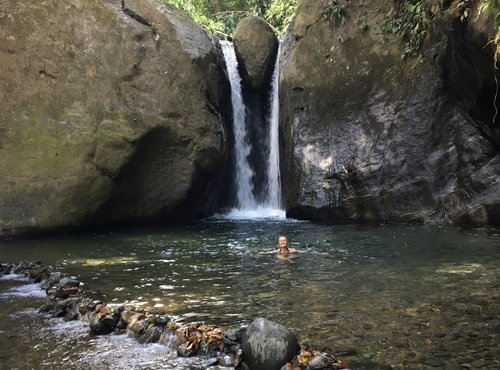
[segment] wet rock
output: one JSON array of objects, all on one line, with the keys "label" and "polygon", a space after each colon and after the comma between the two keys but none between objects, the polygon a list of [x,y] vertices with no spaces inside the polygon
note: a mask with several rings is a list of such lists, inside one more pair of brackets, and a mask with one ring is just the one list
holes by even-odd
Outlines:
[{"label": "wet rock", "polygon": [[142,344],[151,343],[157,343],[159,340],[161,336],[162,332],[160,328],[156,326],[152,325],[151,325],[147,327],[146,327],[143,333],[138,336],[137,338],[138,342]]},{"label": "wet rock", "polygon": [[53,268],[50,266],[38,265],[40,266],[35,266],[30,268],[28,272],[28,276],[34,283],[38,283],[47,278],[50,274]]},{"label": "wet rock", "polygon": [[128,329],[137,337],[141,334],[143,333],[147,326],[147,322],[145,319],[145,315],[140,313],[139,314],[135,313],[129,320]]},{"label": "wet rock", "polygon": [[78,287],[80,286],[80,283],[76,278],[72,277],[62,277],[58,283],[59,288],[63,288]]},{"label": "wet rock", "polygon": [[60,303],[62,304],[60,305],[64,305],[65,310],[64,319],[65,321],[69,321],[76,320],[80,317],[79,312],[79,307],[81,303],[82,299],[80,298],[69,298]]},{"label": "wet rock", "polygon": [[55,310],[55,309],[59,303],[57,300],[47,299],[44,303],[39,309],[38,311],[41,313],[47,313]]},{"label": "wet rock", "polygon": [[363,329],[367,330],[371,330],[376,326],[372,323],[367,322],[363,324]]},{"label": "wet rock", "polygon": [[429,366],[436,367],[443,367],[445,364],[443,360],[439,358],[428,358],[421,360],[421,364],[422,363]]},{"label": "wet rock", "polygon": [[30,268],[39,264],[41,264],[41,262],[37,262],[21,261],[14,267],[13,272],[16,274],[25,274],[29,268]]},{"label": "wet rock", "polygon": [[50,288],[46,290],[46,291],[48,295],[58,299],[63,299],[63,300],[73,296],[77,296],[82,294],[83,292],[80,288],[76,287],[69,287],[65,288],[56,288],[52,289]]},{"label": "wet rock", "polygon": [[331,360],[329,357],[324,354],[318,354],[311,358],[308,365],[310,369],[314,370],[321,369],[326,367],[330,364]]},{"label": "wet rock", "polygon": [[155,315],[154,321],[155,325],[161,326],[165,326],[172,320],[166,315],[157,315],[156,317]]},{"label": "wet rock", "polygon": [[120,319],[120,313],[115,310],[104,307],[98,312],[95,312],[90,314],[88,318],[89,320],[89,327],[92,334],[97,335],[103,335],[111,333],[115,330]]},{"label": "wet rock", "polygon": [[65,276],[60,272],[53,272],[49,274],[50,275],[40,282],[40,287],[45,290],[59,283],[59,281]]},{"label": "wet rock", "polygon": [[297,353],[299,349],[297,339],[288,329],[281,325],[268,320],[264,318],[258,318],[251,323],[242,339],[242,348],[245,358],[245,362],[249,365],[251,369],[268,370],[274,370],[279,368],[292,359]]},{"label": "wet rock", "polygon": [[219,359],[215,358],[209,358],[202,363],[202,367],[205,368],[212,366],[219,363]]},{"label": "wet rock", "polygon": [[9,263],[2,263],[0,266],[0,275],[7,275],[13,273],[14,267],[14,265]]},{"label": "wet rock", "polygon": [[90,312],[96,311],[96,307],[99,305],[103,306],[101,305],[105,304],[100,300],[94,300],[90,302],[86,305],[86,308],[89,313]]},{"label": "wet rock", "polygon": [[486,364],[483,360],[475,360],[470,364],[475,368],[481,368],[487,365]]},{"label": "wet rock", "polygon": [[131,320],[137,313],[131,310],[127,309],[126,309],[122,311],[120,317],[120,321],[126,325],[124,326],[128,326],[128,325],[131,321]]},{"label": "wet rock", "polygon": [[242,338],[248,327],[245,325],[243,325],[236,328],[231,328],[227,330],[226,335],[227,338],[233,341],[241,341]]},{"label": "wet rock", "polygon": [[353,349],[350,348],[346,349],[340,349],[336,351],[335,350],[335,355],[341,357],[356,356],[358,353],[356,349]]},{"label": "wet rock", "polygon": [[233,357],[230,355],[225,355],[218,360],[219,365],[227,367],[231,367],[235,365],[235,363]]}]

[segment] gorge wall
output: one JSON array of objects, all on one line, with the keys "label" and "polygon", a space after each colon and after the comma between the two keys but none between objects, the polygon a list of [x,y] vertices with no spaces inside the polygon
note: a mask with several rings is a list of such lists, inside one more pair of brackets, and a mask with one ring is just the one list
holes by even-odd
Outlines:
[{"label": "gorge wall", "polygon": [[103,1],[85,0],[50,0],[41,2],[0,1],[0,235],[103,223],[160,219],[178,221],[206,215],[215,209],[224,165],[227,160],[224,101],[229,101],[229,87],[220,46],[190,18],[172,7],[148,0]]},{"label": "gorge wall", "polygon": [[460,1],[420,2],[422,15],[428,20],[420,49],[414,54],[408,53],[408,43],[390,32],[389,20],[396,15],[398,5],[407,6],[407,2],[380,0],[369,2],[359,1],[304,0],[288,32],[283,48],[281,64],[281,136],[284,147],[282,157],[282,173],[285,185],[287,216],[304,219],[327,219],[337,221],[412,222],[442,224],[500,225],[500,126],[498,116],[494,119],[495,84],[493,67],[494,47],[487,42],[494,37],[492,19],[482,16],[476,21],[477,3]]}]

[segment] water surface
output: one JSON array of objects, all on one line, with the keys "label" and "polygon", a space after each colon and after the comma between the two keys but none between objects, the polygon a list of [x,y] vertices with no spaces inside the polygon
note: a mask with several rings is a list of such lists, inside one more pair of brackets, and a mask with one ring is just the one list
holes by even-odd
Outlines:
[{"label": "water surface", "polygon": [[[334,352],[342,353],[352,363],[367,368],[377,363],[389,364],[394,368],[426,369],[432,366],[451,369],[464,364],[474,367],[499,368],[500,290],[500,238],[498,231],[446,229],[404,225],[374,226],[332,226],[280,219],[256,220],[227,220],[214,218],[186,225],[168,228],[130,229],[125,231],[22,240],[13,239],[0,242],[0,261],[39,260],[79,277],[89,295],[116,303],[131,303],[145,307],[162,307],[182,322],[203,321],[227,327],[250,322],[260,315],[285,325],[298,335],[300,341],[329,347]],[[2,279],[0,285],[0,369],[54,368],[77,369],[95,368],[110,369],[184,369],[190,366],[164,346],[138,344],[125,336],[90,337],[82,322],[66,323],[58,319],[50,319],[35,313],[42,299],[37,288],[22,280]],[[273,249],[280,234],[287,234],[293,248],[304,250],[297,258],[283,259],[259,253]]]}]

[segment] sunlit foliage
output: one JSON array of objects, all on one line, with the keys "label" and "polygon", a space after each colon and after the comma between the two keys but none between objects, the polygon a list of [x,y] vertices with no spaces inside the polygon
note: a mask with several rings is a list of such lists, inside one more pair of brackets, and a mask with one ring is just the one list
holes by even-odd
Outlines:
[{"label": "sunlit foliage", "polygon": [[300,0],[164,0],[165,2],[173,4],[190,15],[196,22],[215,35],[220,38],[230,38],[234,32],[237,24],[241,19],[249,15],[256,15],[268,22],[278,35],[283,34],[295,13]]}]

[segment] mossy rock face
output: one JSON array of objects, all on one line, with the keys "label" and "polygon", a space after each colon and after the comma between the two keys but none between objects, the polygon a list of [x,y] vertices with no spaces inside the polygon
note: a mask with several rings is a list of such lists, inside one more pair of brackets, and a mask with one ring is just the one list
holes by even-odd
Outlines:
[{"label": "mossy rock face", "polygon": [[226,151],[223,102],[228,98],[222,55],[217,44],[189,18],[174,8],[150,0],[130,1],[117,1],[68,0],[64,2],[49,0],[28,5],[18,2],[5,2],[0,10],[0,147],[0,234],[131,220],[159,218],[188,219],[209,213],[215,203]]},{"label": "mossy rock face", "polygon": [[284,42],[281,62],[281,135],[284,146],[282,156],[282,170],[288,217],[308,219],[328,219],[342,222],[355,220],[381,222],[402,221],[447,224],[500,225],[500,187],[498,183],[500,172],[500,123],[492,121],[494,113],[493,48],[484,47],[492,33],[487,21],[473,24],[474,14],[465,20],[453,13],[452,9],[436,8],[420,49],[414,56],[403,58],[404,40],[382,31],[394,2],[381,0],[369,3],[353,0],[346,2],[342,17],[324,17],[329,1],[304,0]]},{"label": "mossy rock face", "polygon": [[271,79],[279,45],[278,40],[273,30],[266,22],[259,18],[254,16],[250,16],[243,19],[239,22],[235,31],[234,38],[235,51],[239,64],[240,73],[245,87],[258,92],[265,92]]}]

